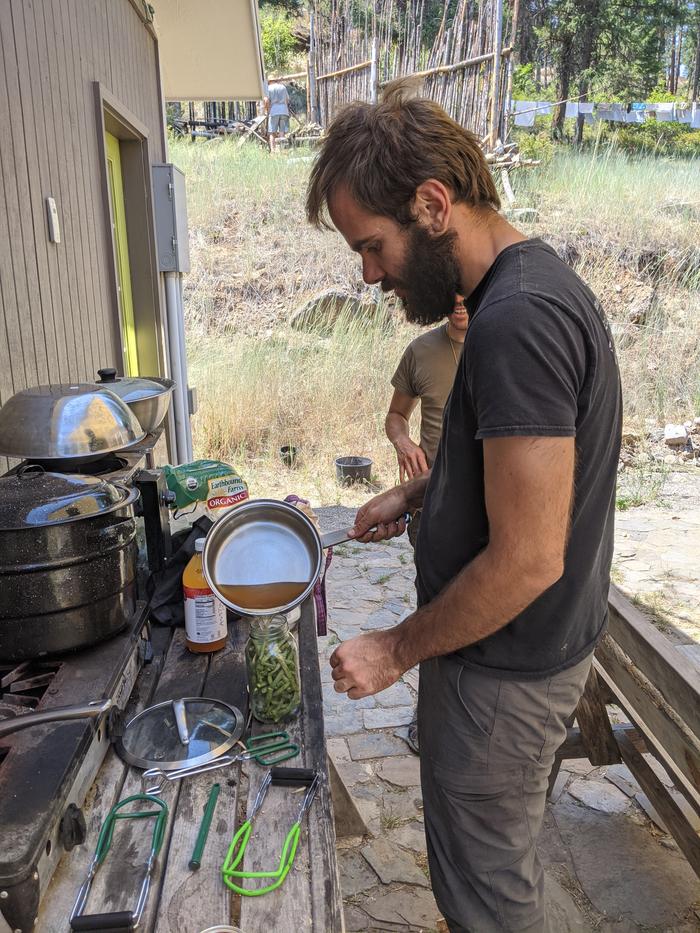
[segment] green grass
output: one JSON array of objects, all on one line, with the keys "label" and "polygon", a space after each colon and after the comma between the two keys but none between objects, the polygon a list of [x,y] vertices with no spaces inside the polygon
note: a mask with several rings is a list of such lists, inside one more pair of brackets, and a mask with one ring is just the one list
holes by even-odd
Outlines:
[{"label": "green grass", "polygon": [[658,464],[641,464],[626,470],[619,479],[616,506],[619,511],[626,511],[632,508],[650,504],[663,505],[662,493],[665,481],[668,474],[668,469]]}]

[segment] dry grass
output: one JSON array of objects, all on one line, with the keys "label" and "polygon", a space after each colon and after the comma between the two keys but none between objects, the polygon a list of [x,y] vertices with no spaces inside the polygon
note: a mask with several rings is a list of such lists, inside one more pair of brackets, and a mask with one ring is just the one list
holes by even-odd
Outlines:
[{"label": "dry grass", "polygon": [[[405,345],[418,331],[396,318],[396,329],[390,333],[356,320],[344,320],[330,337],[292,332],[287,323],[290,313],[312,294],[332,286],[357,295],[366,294],[357,260],[336,234],[314,231],[304,222],[303,201],[310,156],[288,153],[273,159],[252,143],[238,151],[230,140],[207,143],[171,142],[171,157],[187,174],[193,272],[186,278],[186,312],[191,381],[199,390],[200,410],[194,420],[196,453],[231,460],[246,476],[253,495],[305,494],[316,504],[363,502],[368,490],[344,490],[335,485],[333,459],[343,454],[372,456],[377,488],[397,481],[395,454],[382,429],[391,390],[389,379]],[[697,192],[698,163],[631,159],[609,150],[595,155],[563,154],[540,169],[514,177],[518,205],[538,207],[539,221],[524,232],[545,236],[568,257],[600,297],[616,327],[628,426],[635,429],[700,414],[700,198]],[[301,449],[300,462],[292,472],[280,464],[278,448],[289,442]]]}]

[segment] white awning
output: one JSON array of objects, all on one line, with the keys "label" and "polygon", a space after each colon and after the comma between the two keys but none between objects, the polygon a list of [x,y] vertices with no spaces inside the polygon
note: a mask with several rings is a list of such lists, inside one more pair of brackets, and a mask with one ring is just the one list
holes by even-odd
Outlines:
[{"label": "white awning", "polygon": [[159,53],[164,96],[166,100],[254,100],[262,97],[264,80],[256,0],[153,0],[155,8],[154,24],[158,37]]}]

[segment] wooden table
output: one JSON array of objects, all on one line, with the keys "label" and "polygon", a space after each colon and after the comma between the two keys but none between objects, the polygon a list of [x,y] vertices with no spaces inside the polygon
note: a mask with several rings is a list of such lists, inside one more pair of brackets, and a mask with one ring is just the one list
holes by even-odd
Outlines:
[{"label": "wooden table", "polygon": [[[342,933],[344,926],[336,857],[334,817],[328,777],[313,601],[307,601],[302,608],[299,630],[302,695],[302,709],[298,719],[284,727],[301,746],[300,755],[284,764],[321,770],[324,779],[304,825],[294,865],[281,888],[265,896],[240,898],[223,885],[220,869],[232,837],[249,808],[266,770],[253,762],[239,765],[169,784],[160,795],[170,809],[166,834],[140,930],[162,933],[197,933],[217,924],[232,924],[246,933]],[[247,624],[231,623],[228,648],[213,655],[194,655],[186,650],[183,631],[153,627],[155,657],[140,674],[128,713],[163,700],[199,695],[225,700],[248,714],[244,654]],[[76,893],[85,876],[101,824],[114,802],[141,791],[140,770],[126,766],[110,749],[83,808],[88,826],[87,842],[64,856],[43,899],[36,930],[40,933],[65,933]],[[152,829],[141,821],[119,823],[111,852],[95,878],[87,913],[134,909]],[[291,788],[271,787],[254,829],[245,869],[276,868],[283,842],[298,813],[302,796]],[[188,866],[212,783],[219,782],[221,789],[200,869],[194,873]]]}]

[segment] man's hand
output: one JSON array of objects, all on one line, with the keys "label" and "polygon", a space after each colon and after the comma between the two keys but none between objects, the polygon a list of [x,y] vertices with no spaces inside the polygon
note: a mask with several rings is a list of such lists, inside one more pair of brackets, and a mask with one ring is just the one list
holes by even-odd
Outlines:
[{"label": "man's hand", "polygon": [[387,688],[397,681],[404,672],[396,656],[394,630],[390,630],[368,633],[344,642],[335,650],[330,659],[335,691],[341,693],[346,693],[350,699],[358,699],[375,694]]},{"label": "man's hand", "polygon": [[395,441],[395,446],[399,467],[399,478],[401,483],[425,472],[429,469],[426,455],[422,448],[414,442],[407,436],[403,436]]},{"label": "man's hand", "polygon": [[[388,490],[370,500],[357,512],[351,537],[364,543],[382,541],[403,534],[405,530],[406,524],[403,516],[408,507],[404,487],[399,486]],[[368,530],[376,526],[374,533]]]}]

